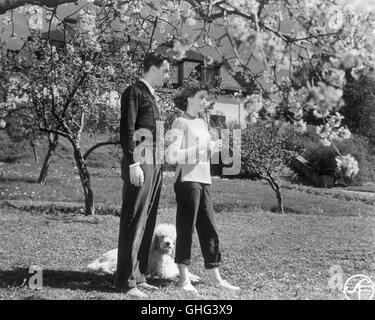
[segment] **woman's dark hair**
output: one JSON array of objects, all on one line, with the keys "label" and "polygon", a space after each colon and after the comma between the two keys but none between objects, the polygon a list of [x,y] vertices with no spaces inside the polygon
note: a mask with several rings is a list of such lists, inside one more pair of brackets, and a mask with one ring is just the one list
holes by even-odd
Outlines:
[{"label": "woman's dark hair", "polygon": [[144,72],[148,72],[149,70],[152,66],[156,66],[158,68],[162,65],[164,61],[168,61],[168,58],[164,56],[154,52],[146,55],[143,62],[143,66]]},{"label": "woman's dark hair", "polygon": [[186,111],[188,104],[188,99],[190,96],[190,98],[195,96],[197,92],[204,90],[205,91],[209,91],[209,89],[207,85],[202,83],[198,81],[194,81],[186,84],[181,87],[178,91],[173,98],[173,101],[176,107],[183,111]]}]

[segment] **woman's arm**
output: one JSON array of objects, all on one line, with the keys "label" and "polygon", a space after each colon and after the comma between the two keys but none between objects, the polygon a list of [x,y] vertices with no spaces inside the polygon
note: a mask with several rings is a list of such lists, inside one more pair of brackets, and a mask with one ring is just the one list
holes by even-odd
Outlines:
[{"label": "woman's arm", "polygon": [[184,123],[181,119],[177,119],[173,122],[172,129],[167,133],[166,140],[168,145],[165,156],[167,163],[172,164],[195,164],[200,159],[208,152],[207,148],[199,144],[194,144],[192,147],[181,149],[182,143],[185,138],[185,132],[186,132]]}]

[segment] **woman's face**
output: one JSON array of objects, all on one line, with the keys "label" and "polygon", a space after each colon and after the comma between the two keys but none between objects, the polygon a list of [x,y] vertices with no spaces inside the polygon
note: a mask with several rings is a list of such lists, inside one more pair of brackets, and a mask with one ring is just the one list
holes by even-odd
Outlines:
[{"label": "woman's face", "polygon": [[193,97],[189,97],[188,100],[188,106],[190,107],[194,107],[194,108],[197,112],[201,112],[207,104],[207,96],[208,94],[206,90],[199,90]]}]

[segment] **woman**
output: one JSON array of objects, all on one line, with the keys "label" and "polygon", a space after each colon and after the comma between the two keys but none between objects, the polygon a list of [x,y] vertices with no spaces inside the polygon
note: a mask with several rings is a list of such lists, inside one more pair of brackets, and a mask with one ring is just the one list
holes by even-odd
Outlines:
[{"label": "woman", "polygon": [[213,205],[210,193],[211,178],[210,171],[210,155],[221,150],[221,140],[212,140],[206,122],[198,116],[207,103],[207,89],[198,83],[193,83],[184,87],[174,98],[175,105],[185,113],[173,122],[169,138],[170,143],[166,152],[166,161],[171,164],[178,164],[176,171],[174,188],[176,196],[177,206],[176,225],[177,233],[175,261],[178,265],[180,275],[179,286],[184,290],[197,292],[196,288],[190,283],[188,267],[190,264],[192,241],[195,224],[197,231],[205,267],[208,271],[210,284],[219,287],[232,290],[239,290],[240,288],[232,285],[222,279],[218,268],[221,263],[221,255],[219,247],[219,241],[214,216]]}]

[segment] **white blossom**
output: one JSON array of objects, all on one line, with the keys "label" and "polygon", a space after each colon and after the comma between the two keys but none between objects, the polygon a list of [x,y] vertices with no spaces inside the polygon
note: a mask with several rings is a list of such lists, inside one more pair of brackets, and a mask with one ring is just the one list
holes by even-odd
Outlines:
[{"label": "white blossom", "polygon": [[196,19],[195,19],[192,17],[188,17],[186,20],[186,24],[189,26],[193,26],[196,25]]},{"label": "white blossom", "polygon": [[361,76],[365,73],[366,68],[363,64],[361,65],[360,65],[352,69],[351,74],[351,75],[355,80],[359,80]]},{"label": "white blossom", "polygon": [[43,10],[41,7],[37,6],[32,6],[28,8],[27,13],[27,22],[29,29],[34,30],[42,30],[43,28]]},{"label": "white blossom", "polygon": [[302,133],[306,132],[307,128],[307,123],[305,121],[301,119],[302,120],[295,121],[294,123],[294,127],[295,125],[296,130]]},{"label": "white blossom", "polygon": [[341,155],[336,158],[337,165],[337,169],[340,170],[344,171],[346,176],[348,177],[352,177],[358,174],[359,170],[358,162],[357,161],[354,157],[349,154],[345,155]]},{"label": "white blossom", "polygon": [[174,42],[173,51],[174,53],[173,58],[177,60],[180,60],[184,58],[186,54],[186,52],[190,49],[190,45],[179,40],[177,40]]},{"label": "white blossom", "polygon": [[259,5],[258,1],[254,0],[229,0],[228,2],[232,5],[239,9],[241,9],[247,13],[254,14],[254,15],[258,13]]},{"label": "white blossom", "polygon": [[86,33],[96,31],[96,13],[94,10],[86,9],[82,9],[78,15],[78,26],[80,31],[84,33]]},{"label": "white blossom", "polygon": [[109,94],[109,105],[114,109],[119,109],[120,107],[120,102],[121,98],[120,94],[116,91],[112,90]]},{"label": "white blossom", "polygon": [[84,63],[83,70],[83,71],[87,73],[91,71],[93,68],[93,64],[91,62],[87,61]]},{"label": "white blossom", "polygon": [[105,67],[105,71],[109,74],[108,75],[112,76],[115,75],[115,68],[114,70],[113,66],[109,66]]}]

